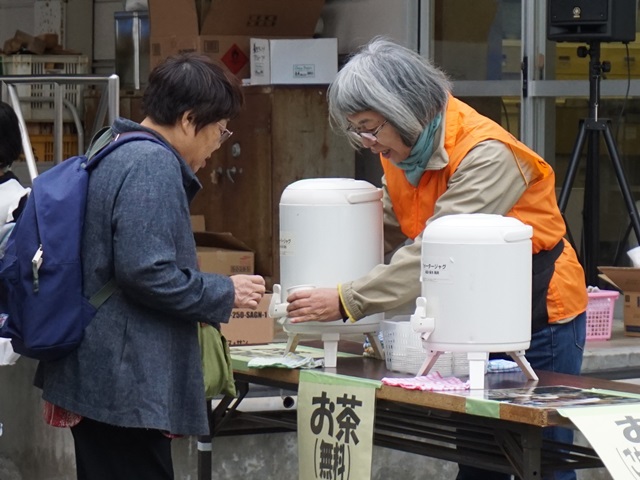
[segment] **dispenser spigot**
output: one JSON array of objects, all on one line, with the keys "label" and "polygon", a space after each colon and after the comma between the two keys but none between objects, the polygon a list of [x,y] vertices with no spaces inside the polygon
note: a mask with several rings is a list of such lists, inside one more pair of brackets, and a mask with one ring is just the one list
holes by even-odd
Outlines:
[{"label": "dispenser spigot", "polygon": [[431,317],[427,317],[427,310],[426,312],[427,301],[425,297],[418,297],[416,300],[416,309],[414,314],[410,318],[410,322],[412,329],[416,332],[421,334],[423,340],[427,340],[430,335],[435,329],[435,319]]},{"label": "dispenser spigot", "polygon": [[286,317],[287,313],[287,309],[288,303],[282,301],[282,287],[278,284],[273,284],[273,294],[269,305],[268,312],[269,317],[273,318],[277,318]]}]

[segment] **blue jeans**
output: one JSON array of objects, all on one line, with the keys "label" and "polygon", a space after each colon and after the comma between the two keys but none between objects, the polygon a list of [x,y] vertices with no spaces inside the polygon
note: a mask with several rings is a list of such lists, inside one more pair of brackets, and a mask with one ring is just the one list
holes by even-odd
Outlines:
[{"label": "blue jeans", "polygon": [[[556,325],[549,325],[532,335],[530,347],[526,352],[526,358],[534,369],[576,375],[580,374],[586,338],[586,313],[582,313],[569,323]],[[512,477],[507,474],[497,473],[463,465],[459,465],[459,473],[455,480],[507,480]],[[569,444],[573,443],[573,430],[557,427],[543,429],[543,437]],[[564,470],[549,473],[543,476],[543,480],[576,480],[575,470]]]}]

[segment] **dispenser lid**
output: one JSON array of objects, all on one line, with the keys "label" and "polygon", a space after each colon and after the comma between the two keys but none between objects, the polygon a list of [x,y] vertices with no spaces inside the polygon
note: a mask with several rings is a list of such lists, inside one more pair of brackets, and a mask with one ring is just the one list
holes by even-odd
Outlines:
[{"label": "dispenser lid", "polygon": [[280,205],[305,205],[350,204],[367,203],[381,200],[383,191],[366,181],[349,178],[314,178],[299,180],[286,187],[281,197]]},{"label": "dispenser lid", "polygon": [[532,227],[523,223],[519,219],[499,215],[475,213],[476,214],[460,214],[441,217],[428,224],[423,235],[423,242],[430,243],[510,243],[528,240],[532,237],[533,233]]}]

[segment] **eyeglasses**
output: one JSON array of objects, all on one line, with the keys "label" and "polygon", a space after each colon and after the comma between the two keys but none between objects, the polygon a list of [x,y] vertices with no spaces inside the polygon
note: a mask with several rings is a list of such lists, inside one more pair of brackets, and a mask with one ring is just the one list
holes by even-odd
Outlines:
[{"label": "eyeglasses", "polygon": [[386,120],[375,129],[371,131],[358,131],[351,123],[346,129],[348,133],[360,141],[366,140],[367,142],[374,143],[378,141],[377,136],[381,130],[388,122],[388,120]]},{"label": "eyeglasses", "polygon": [[220,123],[218,121],[217,124],[222,130],[219,140],[219,144],[223,143],[230,138],[233,134],[233,132],[229,130]]}]

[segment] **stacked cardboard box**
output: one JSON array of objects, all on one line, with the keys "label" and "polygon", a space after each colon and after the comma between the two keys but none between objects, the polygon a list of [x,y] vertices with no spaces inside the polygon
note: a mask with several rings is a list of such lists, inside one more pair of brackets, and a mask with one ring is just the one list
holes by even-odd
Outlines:
[{"label": "stacked cardboard box", "polygon": [[624,303],[623,312],[624,324],[624,332],[625,336],[640,337],[640,268],[626,267],[613,267],[603,266],[598,268],[603,273],[599,276],[617,288],[623,291]]},{"label": "stacked cardboard box", "polygon": [[152,68],[166,57],[179,52],[193,51],[202,53],[225,64],[229,70],[240,78],[248,78],[250,74],[250,37],[271,38],[309,38],[313,35],[324,4],[323,0],[149,0],[149,7],[151,55],[150,64]]},{"label": "stacked cardboard box", "polygon": [[226,275],[243,274],[254,274],[254,254],[246,245],[231,234],[227,232],[223,233],[202,231],[204,232],[194,232],[197,248],[197,252],[200,270],[204,272]]},{"label": "stacked cardboard box", "polygon": [[246,345],[268,343],[274,340],[275,332],[275,320],[268,315],[268,308],[273,294],[265,294],[255,310],[249,309],[233,308],[229,322],[221,325],[221,330],[230,345]]},{"label": "stacked cardboard box", "polygon": [[[198,260],[201,271],[225,275],[244,274],[254,274],[254,253],[246,245],[229,233],[207,232],[204,215],[191,215],[191,222],[197,249]],[[233,309],[228,323],[221,325],[223,334],[231,345],[243,345],[265,343],[271,342],[275,334],[275,319],[268,317],[268,309],[271,298],[270,294],[264,296],[256,310],[235,308]]]},{"label": "stacked cardboard box", "polygon": [[201,215],[191,215],[191,222],[197,247],[198,260],[201,271],[209,273],[216,273],[224,275],[243,274],[254,274],[254,253],[248,246],[228,232],[222,233],[206,231],[205,217]]}]

